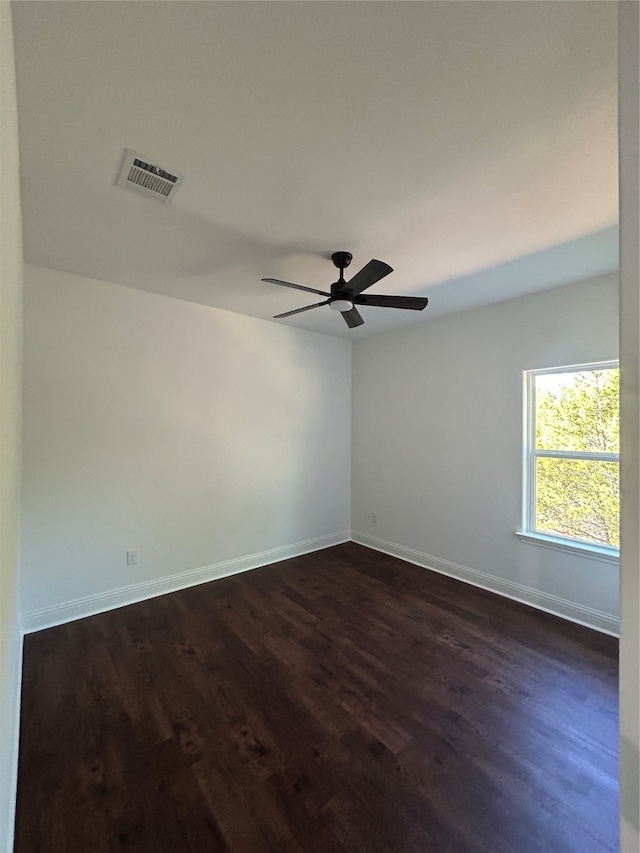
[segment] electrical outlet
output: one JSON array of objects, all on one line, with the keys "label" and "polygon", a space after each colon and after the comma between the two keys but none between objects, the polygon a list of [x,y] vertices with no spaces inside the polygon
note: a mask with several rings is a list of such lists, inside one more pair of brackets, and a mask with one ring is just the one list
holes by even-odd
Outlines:
[{"label": "electrical outlet", "polygon": [[376,525],[378,521],[378,516],[376,512],[372,512],[371,515],[371,520],[372,524]]},{"label": "electrical outlet", "polygon": [[132,550],[126,550],[126,564],[129,566],[134,565],[138,563],[138,552],[136,548]]}]

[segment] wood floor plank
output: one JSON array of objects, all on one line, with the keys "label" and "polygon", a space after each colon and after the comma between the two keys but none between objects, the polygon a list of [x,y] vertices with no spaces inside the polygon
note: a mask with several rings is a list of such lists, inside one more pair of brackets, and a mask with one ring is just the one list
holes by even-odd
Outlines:
[{"label": "wood floor plank", "polygon": [[349,543],[26,636],[15,853],[165,853],[355,853],[543,853],[614,853],[617,849],[617,642],[610,638],[355,544]]}]

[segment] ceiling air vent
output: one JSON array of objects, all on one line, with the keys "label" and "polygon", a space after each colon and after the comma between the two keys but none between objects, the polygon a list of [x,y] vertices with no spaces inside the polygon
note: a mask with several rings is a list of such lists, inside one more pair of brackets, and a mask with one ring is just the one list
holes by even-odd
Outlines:
[{"label": "ceiling air vent", "polygon": [[156,163],[130,149],[125,149],[119,171],[115,182],[116,186],[125,188],[140,195],[165,203],[172,199],[184,177],[172,170],[164,169]]}]

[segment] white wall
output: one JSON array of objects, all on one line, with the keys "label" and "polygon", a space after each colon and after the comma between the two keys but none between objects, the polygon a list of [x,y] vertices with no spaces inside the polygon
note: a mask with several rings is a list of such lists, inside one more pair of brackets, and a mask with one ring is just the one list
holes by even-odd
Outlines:
[{"label": "white wall", "polygon": [[353,359],[352,529],[356,540],[613,632],[618,624],[618,565],[520,542],[514,533],[521,527],[523,389],[522,370],[618,358],[618,291],[616,275],[609,276],[444,317],[396,332],[378,335],[354,343]]},{"label": "white wall", "polygon": [[[350,519],[351,342],[78,276],[27,265],[25,296],[25,357],[22,592],[25,626],[31,629],[142,597],[348,539]],[[139,549],[139,565],[126,567],[125,550]]]},{"label": "white wall", "polygon": [[17,592],[19,553],[18,541],[20,490],[20,425],[22,322],[22,285],[23,273],[17,120],[13,44],[10,3],[2,2],[0,6],[0,391],[0,772],[0,850],[12,851],[18,748],[19,701],[22,644],[18,608]]},{"label": "white wall", "polygon": [[619,6],[620,228],[621,363],[622,367],[621,418],[622,498],[620,687],[620,781],[621,849],[623,853],[640,850],[640,574],[640,274],[640,179],[639,162],[640,140],[639,115],[640,93],[640,16],[638,2],[621,2]]}]

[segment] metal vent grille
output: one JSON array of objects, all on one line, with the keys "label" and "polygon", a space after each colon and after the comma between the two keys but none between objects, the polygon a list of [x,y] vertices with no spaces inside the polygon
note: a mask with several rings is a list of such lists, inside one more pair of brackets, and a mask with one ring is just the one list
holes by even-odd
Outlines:
[{"label": "metal vent grille", "polygon": [[164,169],[157,164],[129,149],[125,149],[116,181],[116,185],[130,190],[140,195],[165,203],[173,197],[183,178],[180,174]]}]

